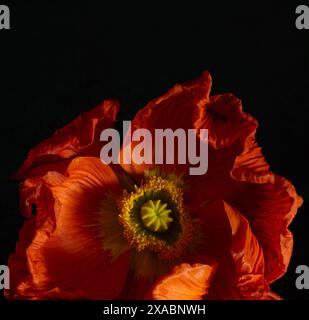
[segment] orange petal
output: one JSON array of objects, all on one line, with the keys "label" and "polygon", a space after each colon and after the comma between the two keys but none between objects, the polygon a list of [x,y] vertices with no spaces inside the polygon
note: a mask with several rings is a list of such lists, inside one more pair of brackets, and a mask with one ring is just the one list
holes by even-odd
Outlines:
[{"label": "orange petal", "polygon": [[[59,298],[63,297],[63,293],[68,296],[95,299],[112,299],[118,295],[124,283],[128,267],[128,252],[121,254],[116,258],[111,256],[109,251],[104,250],[104,244],[94,229],[86,227],[96,222],[97,213],[100,208],[100,204],[107,191],[119,192],[121,190],[116,177],[109,167],[101,163],[100,159],[87,157],[74,159],[68,169],[68,177],[60,184],[51,186],[49,190],[54,198],[54,212],[49,213],[38,210],[36,218],[42,220],[31,242],[26,251],[27,261],[30,276],[18,284],[17,293],[31,299],[56,298],[57,292],[59,293]],[[46,220],[41,218],[45,212]],[[99,211],[107,215],[112,213]]]},{"label": "orange petal", "polygon": [[240,100],[232,94],[219,94],[221,95],[211,96],[208,104],[203,108],[197,109],[198,113],[194,128],[199,129],[201,128],[208,129],[209,141],[210,146],[216,149],[226,148],[234,143],[238,139],[244,135],[246,135],[256,129],[257,125],[257,121],[242,110],[242,105]]},{"label": "orange petal", "polygon": [[261,244],[263,248],[265,260],[265,277],[268,282],[273,282],[285,273],[289,264],[293,248],[293,237],[288,227],[296,214],[303,201],[301,197],[297,195],[295,188],[288,180],[275,174],[269,170],[269,166],[255,140],[256,130],[253,130],[247,135],[242,136],[241,143],[243,151],[236,159],[231,174],[237,186],[237,192],[232,193],[225,198],[240,210],[251,222],[252,229]]},{"label": "orange petal", "polygon": [[20,209],[22,214],[26,217],[31,217],[33,208],[32,205],[36,203],[37,210],[41,210],[40,218],[43,215],[45,218],[45,213],[53,212],[54,200],[49,190],[51,186],[52,187],[62,183],[65,178],[62,174],[53,171],[48,173],[43,177],[29,178],[20,184]]},{"label": "orange petal", "polygon": [[64,173],[69,163],[66,159],[71,159],[77,156],[95,156],[99,157],[101,146],[99,137],[102,130],[113,126],[119,107],[117,101],[107,100],[88,112],[83,113],[73,121],[61,129],[57,130],[51,137],[45,140],[29,152],[28,157],[13,177],[16,179],[21,179],[38,176],[42,176],[48,171],[56,171]]},{"label": "orange petal", "polygon": [[151,298],[158,300],[201,300],[205,294],[207,294],[211,281],[216,269],[216,264],[201,264],[197,263],[192,265],[185,263],[183,263],[173,268],[172,272],[169,274],[160,278],[155,285],[151,293]]},{"label": "orange petal", "polygon": [[273,182],[258,184],[243,183],[237,194],[232,194],[227,200],[235,206],[250,220],[252,230],[263,248],[265,261],[265,277],[268,282],[272,282],[282,276],[286,271],[289,264],[293,248],[293,237],[288,227],[295,215],[299,206],[301,205],[302,199],[297,194],[292,184],[284,178],[271,174],[273,178]]},{"label": "orange petal", "polygon": [[195,129],[208,129],[209,148],[208,153],[208,170],[205,175],[195,176],[187,176],[192,190],[189,190],[188,197],[193,206],[203,205],[203,201],[209,201],[217,199],[223,199],[231,193],[237,192],[238,185],[231,177],[231,172],[235,166],[235,163],[238,158],[249,146],[244,143],[247,137],[251,136],[257,127],[257,121],[248,114],[243,111],[241,101],[231,94],[223,94],[215,96],[211,96],[208,104],[203,108],[196,109],[198,114],[195,124]]},{"label": "orange petal", "polygon": [[236,270],[236,274],[248,274],[252,273],[257,274],[263,274],[264,268],[263,252],[256,238],[251,231],[249,223],[236,209],[225,203],[224,202],[225,211],[230,223],[232,236],[232,242],[231,251],[233,258],[235,262]]},{"label": "orange petal", "polygon": [[230,172],[233,168],[237,156],[241,151],[240,144],[235,143],[231,146],[226,148],[217,149],[217,150],[209,146],[208,155],[208,172],[204,175],[191,175],[186,176],[186,184],[188,185],[188,189],[185,194],[186,200],[192,208],[204,207],[208,203],[220,199],[224,199],[232,193],[237,193],[239,186],[230,176]]},{"label": "orange petal", "polygon": [[[11,289],[6,291],[6,296],[9,298],[16,298],[23,295],[20,289],[23,284],[31,279],[31,274],[28,267],[28,261],[26,251],[31,244],[38,230],[44,229],[44,232],[49,233],[53,231],[55,226],[54,207],[54,198],[50,190],[51,187],[63,182],[64,176],[56,172],[49,172],[45,177],[28,179],[23,183],[21,185],[21,204],[20,202],[22,213],[31,219],[25,221],[24,224],[19,233],[19,238],[16,244],[15,253],[10,255],[8,263],[11,271]],[[36,205],[37,216],[32,216],[32,205]]]},{"label": "orange petal", "polygon": [[272,293],[264,277],[264,267],[265,269],[263,251],[258,241],[251,231],[249,223],[240,213],[229,205],[225,204],[226,213],[230,222],[232,233],[232,244],[231,253],[235,263],[236,271],[236,285],[244,299],[260,299],[267,300],[280,299],[276,294]]},{"label": "orange petal", "polygon": [[[205,71],[201,77],[193,81],[183,84],[176,84],[175,86],[162,96],[151,101],[142,109],[136,115],[132,122],[131,128],[132,134],[136,129],[143,128],[147,129],[153,134],[155,129],[165,129],[169,128],[175,130],[179,128],[188,129],[194,128],[194,124],[196,121],[196,109],[204,107],[209,100],[209,95],[211,87],[211,75]],[[146,169],[151,169],[154,165],[138,165],[133,163],[130,165],[122,164],[123,168],[129,173],[136,176],[142,175]],[[174,165],[161,165],[161,166],[165,172],[172,171],[179,173],[186,170],[187,166],[183,165],[176,166]],[[132,150],[140,142],[132,142],[131,149],[125,142],[120,153],[123,155],[125,150]],[[177,159],[177,148],[175,148],[175,159]],[[153,150],[155,150],[154,140],[153,142]]]},{"label": "orange petal", "polygon": [[[224,299],[276,299],[280,298],[276,294],[272,293],[264,277],[264,270],[265,268],[263,251],[258,241],[251,230],[248,220],[241,215],[236,209],[224,202],[221,202],[221,209],[224,210],[229,222],[231,230],[231,243],[230,252],[232,260],[225,259],[225,263],[221,260],[219,263],[218,272],[214,278],[209,298]],[[217,206],[219,209],[219,201],[217,201]]]},{"label": "orange petal", "polygon": [[265,261],[265,277],[269,283],[274,281],[286,272],[292,252],[293,242],[293,237],[288,227],[302,202],[291,183],[285,179],[276,175],[269,170],[269,166],[255,140],[257,121],[242,111],[240,100],[231,95],[220,95],[215,97],[210,97],[210,102],[205,109],[201,109],[201,115],[196,123],[198,127],[209,128],[209,148],[208,171],[204,176],[189,176],[188,180],[191,187],[187,194],[187,199],[192,207],[204,206],[207,202],[217,199],[224,199],[238,209],[250,222],[253,231],[263,248]]}]

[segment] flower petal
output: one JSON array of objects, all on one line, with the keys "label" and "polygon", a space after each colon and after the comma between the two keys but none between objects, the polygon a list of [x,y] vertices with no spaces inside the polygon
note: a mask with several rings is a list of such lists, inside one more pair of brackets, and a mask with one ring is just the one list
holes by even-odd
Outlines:
[{"label": "flower petal", "polygon": [[61,174],[53,171],[48,173],[43,177],[29,178],[20,184],[20,209],[22,214],[26,217],[31,217],[33,210],[33,205],[36,204],[40,219],[53,214],[54,208],[54,199],[50,192],[50,188],[60,184],[64,181],[65,177]]},{"label": "flower petal", "polygon": [[237,191],[238,184],[231,178],[231,172],[234,168],[236,161],[249,146],[244,143],[245,139],[249,136],[252,138],[252,133],[257,129],[257,121],[242,110],[241,101],[231,94],[222,94],[215,96],[211,96],[210,101],[204,108],[196,109],[199,114],[195,123],[195,129],[208,129],[208,139],[209,143],[208,154],[208,170],[206,174],[194,176],[188,176],[188,180],[191,187],[188,196],[193,206],[203,204],[204,201],[211,201],[217,199],[223,199],[228,195]]},{"label": "flower petal", "polygon": [[243,151],[236,159],[231,172],[231,176],[236,183],[233,192],[226,196],[227,201],[239,209],[247,218],[250,222],[253,231],[263,248],[265,260],[265,278],[268,282],[272,282],[281,277],[286,271],[289,264],[292,253],[293,245],[293,234],[287,229],[296,214],[303,201],[301,197],[297,195],[296,191],[291,182],[284,178],[275,174],[269,170],[269,166],[255,140],[256,130],[252,128],[248,135],[243,135],[240,139]]},{"label": "flower petal", "polygon": [[102,130],[113,126],[119,107],[118,102],[109,100],[103,102],[98,106],[88,112],[83,113],[73,121],[61,129],[56,131],[51,137],[43,141],[36,147],[30,151],[27,158],[13,177],[16,179],[21,179],[38,176],[42,176],[49,171],[56,171],[64,173],[69,163],[66,159],[71,159],[77,156],[95,156],[99,157],[101,145],[99,137]]},{"label": "flower petal", "polygon": [[101,212],[100,203],[104,198],[106,192],[112,191],[116,193],[121,190],[116,177],[109,167],[101,163],[100,159],[87,157],[74,159],[68,169],[68,177],[60,184],[49,188],[55,200],[54,210],[54,216],[46,219],[37,230],[31,244],[26,250],[29,271],[32,279],[27,279],[19,285],[19,292],[34,299],[51,297],[56,298],[58,292],[60,298],[64,296],[80,297],[94,299],[112,299],[118,295],[124,283],[128,268],[129,252],[123,253],[116,257],[111,256],[110,251],[105,250],[101,235],[97,234],[96,230],[90,227],[93,223],[97,223],[97,213],[105,215],[112,214],[108,212]]},{"label": "flower petal", "polygon": [[[229,252],[225,252],[226,256],[221,253],[221,257],[216,257],[219,264],[217,272],[213,280],[210,292],[207,298],[224,299],[277,299],[278,297],[272,293],[264,277],[264,260],[263,251],[258,241],[252,232],[249,223],[236,209],[224,202],[218,200],[213,203],[207,208],[205,208],[205,212],[211,210],[213,215],[220,215],[225,214],[228,220],[230,226],[231,244]],[[217,233],[218,241],[222,234]],[[203,223],[207,224],[207,220]],[[210,253],[206,252],[207,256]]]},{"label": "flower petal", "polygon": [[[19,238],[16,244],[15,253],[10,255],[8,263],[11,273],[11,289],[6,291],[7,298],[15,299],[25,295],[23,288],[27,287],[26,283],[31,280],[31,274],[28,267],[27,250],[31,244],[38,230],[44,230],[44,232],[49,233],[53,231],[55,226],[54,207],[54,198],[51,193],[50,188],[63,182],[64,176],[56,172],[49,172],[44,178],[34,178],[28,179],[23,183],[21,185],[21,200],[20,204],[22,213],[30,219],[24,222],[24,224],[19,233]],[[32,205],[36,205],[37,214],[32,217]]]},{"label": "flower petal", "polygon": [[201,109],[201,115],[196,125],[200,128],[209,128],[209,145],[208,172],[201,176],[187,176],[191,188],[187,193],[187,199],[193,207],[203,206],[207,202],[217,199],[224,199],[237,208],[249,221],[253,231],[263,247],[265,260],[265,277],[269,283],[274,281],[285,273],[292,253],[293,239],[288,227],[302,202],[291,183],[285,179],[276,175],[269,170],[269,166],[255,140],[257,121],[249,115],[243,112],[240,100],[229,94],[210,97],[210,102],[205,109]]},{"label": "flower petal", "polygon": [[[205,71],[201,77],[193,81],[183,84],[177,84],[162,96],[149,102],[144,108],[140,110],[132,121],[131,128],[132,133],[137,129],[148,129],[154,138],[154,129],[170,129],[174,130],[181,128],[185,130],[194,128],[194,124],[197,116],[197,109],[204,107],[209,100],[209,95],[211,87],[211,75]],[[121,163],[124,169],[130,174],[137,176],[141,176],[146,169],[151,169],[154,165],[146,165],[135,164],[133,160],[131,164]],[[131,152],[139,142],[132,141],[131,146],[126,142],[127,135],[124,140],[121,152],[121,159]],[[165,172],[172,171],[180,172],[184,171],[187,166],[178,166],[166,164],[162,166]],[[177,148],[176,146],[174,152],[177,160]],[[153,140],[153,147],[155,151],[155,145]]]},{"label": "flower petal", "polygon": [[210,97],[209,103],[203,108],[195,109],[199,113],[194,127],[197,129],[208,129],[209,133],[209,143],[213,148],[218,149],[225,148],[231,145],[242,136],[246,135],[257,127],[257,121],[248,114],[243,111],[241,101],[232,94],[228,93],[229,94],[222,94]]},{"label": "flower petal", "polygon": [[191,265],[186,263],[182,263],[174,267],[171,273],[160,278],[155,285],[151,293],[151,298],[158,300],[201,300],[207,292],[216,269],[216,264],[202,264],[198,263]]},{"label": "flower petal", "polygon": [[226,200],[239,209],[247,218],[250,222],[252,230],[263,248],[265,261],[265,277],[268,282],[273,282],[285,273],[289,264],[292,253],[293,245],[293,237],[288,227],[295,215],[299,206],[301,205],[302,199],[298,196],[292,184],[284,178],[274,175],[273,176],[274,181],[271,183],[253,184],[245,183],[239,189],[238,193],[234,193]]}]

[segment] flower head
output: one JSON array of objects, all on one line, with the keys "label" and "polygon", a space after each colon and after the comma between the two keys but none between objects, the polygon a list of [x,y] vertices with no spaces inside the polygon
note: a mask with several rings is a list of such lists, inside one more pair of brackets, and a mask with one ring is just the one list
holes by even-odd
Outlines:
[{"label": "flower head", "polygon": [[[132,129],[145,128],[152,131],[158,128],[209,129],[209,162],[207,175],[190,176],[187,164],[123,164],[119,166],[107,166],[98,158],[101,145],[99,139],[100,130],[111,127],[118,110],[118,104],[113,101],[106,101],[93,110],[82,115],[31,151],[15,177],[25,179],[21,184],[21,210],[28,219],[21,230],[15,253],[10,257],[9,264],[12,271],[12,289],[6,291],[6,297],[36,299],[56,298],[73,299],[79,298],[100,299],[128,298],[175,299],[273,299],[280,298],[270,290],[269,284],[285,273],[292,253],[293,239],[288,227],[302,201],[289,181],[271,172],[255,140],[257,121],[242,110],[241,101],[231,94],[210,96],[211,78],[206,71],[199,79],[182,85],[177,85],[161,97],[152,101],[137,113],[132,123]],[[134,144],[122,146],[121,155],[129,148],[134,148]],[[36,205],[37,214],[31,217],[31,206]]]}]

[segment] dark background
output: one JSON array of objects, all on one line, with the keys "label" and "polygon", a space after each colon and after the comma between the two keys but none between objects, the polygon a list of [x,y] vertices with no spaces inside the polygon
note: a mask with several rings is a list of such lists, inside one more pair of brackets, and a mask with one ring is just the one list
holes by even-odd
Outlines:
[{"label": "dark background", "polygon": [[203,70],[208,69],[213,77],[213,93],[232,92],[242,99],[245,110],[257,118],[259,122],[258,140],[273,171],[290,179],[305,200],[291,227],[295,237],[295,248],[288,273],[273,285],[274,290],[286,299],[309,299],[309,290],[297,290],[295,286],[295,267],[301,264],[309,265],[309,218],[306,212],[309,190],[307,171],[308,128],[309,86],[309,30],[297,30],[295,26],[295,7],[305,1],[286,6],[278,2],[228,4],[224,2],[215,6],[176,5],[172,8],[151,6],[143,7],[125,7],[119,3],[117,8],[86,4],[65,6],[61,4],[39,5],[30,3],[13,5],[3,2],[11,8],[11,30],[0,30],[0,72],[1,156],[0,177],[1,181],[0,200],[0,264],[6,264],[9,253],[13,252],[22,220],[18,207],[19,196],[17,183],[6,178],[17,169],[31,148],[84,111],[88,110],[107,98],[117,98],[121,104],[119,122],[132,119],[133,115],[150,100],[162,94],[177,82],[187,81],[200,75]]}]

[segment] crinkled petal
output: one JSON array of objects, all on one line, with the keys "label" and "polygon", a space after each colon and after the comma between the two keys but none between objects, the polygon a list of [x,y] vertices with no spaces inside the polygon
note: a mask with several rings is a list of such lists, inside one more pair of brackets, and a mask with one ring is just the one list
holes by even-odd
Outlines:
[{"label": "crinkled petal", "polygon": [[233,206],[237,207],[250,222],[252,230],[257,238],[263,249],[265,261],[265,278],[269,282],[273,282],[285,273],[289,264],[293,248],[293,236],[288,227],[302,202],[302,200],[297,194],[292,184],[283,177],[273,175],[273,182],[258,184],[246,183],[242,183],[237,193],[231,194],[227,199]]},{"label": "crinkled petal", "polygon": [[196,109],[196,121],[193,128],[200,129],[208,129],[209,135],[209,145],[215,149],[225,148],[230,146],[238,139],[242,136],[246,135],[257,127],[257,121],[248,114],[243,111],[241,101],[232,94],[228,93],[229,94],[222,94],[210,97],[209,103],[204,106],[206,107]]},{"label": "crinkled petal", "polygon": [[150,297],[156,300],[201,300],[207,292],[216,269],[216,264],[204,264],[196,263],[192,265],[186,263],[182,263],[174,267],[171,273],[160,278],[154,286],[151,293]]},{"label": "crinkled petal", "polygon": [[68,169],[67,177],[59,184],[49,187],[48,192],[54,197],[54,212],[45,214],[45,219],[41,217],[40,210],[44,211],[44,207],[38,209],[37,219],[42,218],[40,225],[26,250],[27,263],[30,276],[20,283],[17,288],[17,294],[33,299],[57,298],[59,292],[58,298],[70,297],[74,298],[107,299],[115,298],[121,290],[125,280],[128,268],[129,252],[125,252],[116,257],[112,256],[109,250],[105,250],[102,238],[91,225],[96,224],[98,211],[101,215],[107,215],[112,213],[102,211],[100,204],[107,192],[120,192],[118,181],[112,170],[107,166],[102,164],[100,159],[83,157],[74,159]]},{"label": "crinkled petal", "polygon": [[243,213],[250,222],[253,231],[263,248],[265,261],[265,278],[268,282],[272,282],[281,277],[286,271],[289,264],[293,248],[293,236],[288,227],[296,214],[303,201],[301,197],[297,195],[295,188],[287,179],[277,175],[270,171],[269,166],[255,140],[256,129],[252,128],[250,132],[246,135],[241,136],[240,141],[242,148],[242,152],[236,159],[230,174],[235,183],[233,192],[227,194],[226,199]]},{"label": "crinkled petal", "polygon": [[[133,120],[131,126],[131,134],[137,129],[147,129],[152,133],[152,137],[155,137],[155,129],[170,129],[175,130],[180,128],[185,130],[194,128],[194,124],[197,116],[196,110],[205,106],[209,101],[209,95],[211,87],[211,78],[209,72],[204,72],[201,77],[193,81],[183,84],[177,84],[165,94],[160,97],[149,102],[144,108],[139,111]],[[120,160],[123,167],[128,173],[138,177],[142,175],[146,169],[150,169],[155,165],[151,164],[136,164],[133,159],[132,164],[127,164],[123,163],[123,158],[129,159],[129,153],[140,143],[132,141],[131,146],[128,142],[130,137],[127,135],[124,140],[124,143],[122,147]],[[189,166],[185,165],[163,164],[161,166],[163,171],[183,172],[187,170]],[[177,160],[178,147],[175,146],[174,153]],[[155,142],[152,138],[152,150],[155,150]],[[152,163],[156,162],[153,157]],[[154,153],[151,155],[154,157]]]},{"label": "crinkled petal", "polygon": [[[248,220],[233,207],[223,201],[218,200],[208,205],[202,214],[205,215],[205,226],[207,222],[206,216],[212,212],[212,215],[219,216],[225,215],[230,227],[230,236],[231,240],[229,249],[224,248],[216,258],[218,262],[218,270],[213,280],[209,295],[207,298],[212,299],[276,299],[279,297],[271,292],[267,282],[264,277],[264,272],[265,268],[263,250],[258,241],[251,230]],[[218,242],[223,234],[217,232]],[[206,252],[207,256],[210,253]]]},{"label": "crinkled petal", "polygon": [[195,122],[198,128],[207,128],[209,132],[209,145],[208,170],[205,175],[197,176],[187,176],[190,189],[187,193],[187,198],[191,206],[195,207],[202,206],[215,199],[224,199],[238,209],[249,221],[252,229],[263,249],[265,261],[265,279],[269,282],[276,280],[285,273],[291,257],[293,244],[293,237],[288,227],[302,202],[301,198],[297,194],[292,184],[284,178],[276,175],[271,171],[255,139],[257,121],[242,110],[241,101],[230,94],[225,94],[209,98],[210,102],[200,113],[199,121]]},{"label": "crinkled petal", "polygon": [[208,154],[208,169],[207,173],[203,175],[189,176],[187,178],[191,188],[188,196],[193,206],[204,205],[203,201],[211,201],[217,199],[223,199],[228,195],[237,191],[238,186],[231,177],[231,171],[234,169],[236,161],[251,144],[244,145],[244,139],[250,135],[252,142],[252,133],[257,129],[257,121],[249,115],[243,111],[241,101],[231,94],[223,94],[215,96],[211,96],[208,104],[203,108],[196,109],[197,119],[194,128],[198,129],[208,129],[208,139],[209,143]]},{"label": "crinkled petal", "polygon": [[[8,263],[11,271],[11,288],[6,291],[6,297],[15,299],[27,296],[26,295],[23,289],[28,286],[25,284],[30,282],[32,277],[28,267],[27,249],[31,244],[36,234],[40,229],[47,233],[51,233],[55,227],[55,222],[54,207],[55,201],[50,189],[52,187],[62,183],[66,177],[56,172],[50,172],[42,178],[34,178],[28,179],[22,183],[20,188],[21,198],[20,200],[21,212],[29,219],[25,221],[19,233],[19,238],[16,244],[15,253],[10,255]],[[36,215],[32,216],[33,205],[36,205]]]},{"label": "crinkled petal", "polygon": [[12,178],[21,179],[38,176],[42,176],[49,171],[57,171],[64,174],[69,163],[67,159],[71,159],[77,156],[99,156],[102,145],[100,141],[100,134],[103,129],[113,127],[119,107],[118,102],[112,100],[108,100],[103,102],[95,108],[87,112],[83,113],[70,123],[61,129],[57,130],[51,137],[46,139],[33,149],[29,153],[27,158]]}]

